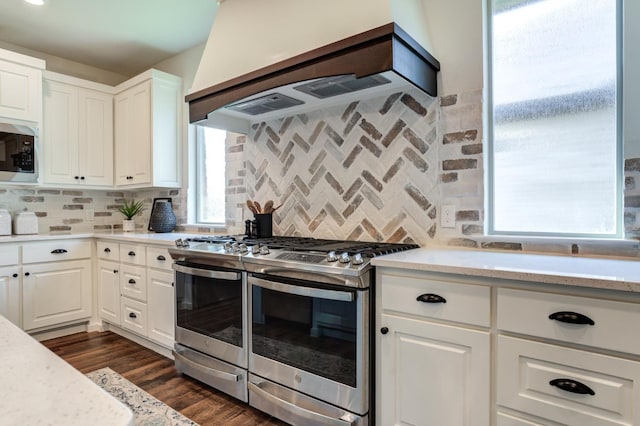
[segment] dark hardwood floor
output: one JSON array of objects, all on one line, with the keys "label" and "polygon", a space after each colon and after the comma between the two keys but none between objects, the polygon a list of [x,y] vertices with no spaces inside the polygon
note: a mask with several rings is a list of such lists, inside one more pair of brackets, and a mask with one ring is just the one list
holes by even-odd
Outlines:
[{"label": "dark hardwood floor", "polygon": [[86,373],[105,367],[109,367],[130,381],[189,418],[203,426],[214,425],[234,426],[255,425],[285,425],[285,424],[229,396],[186,376],[180,375],[174,367],[173,361],[116,334],[108,332],[79,333],[41,342],[47,347],[81,372]]}]

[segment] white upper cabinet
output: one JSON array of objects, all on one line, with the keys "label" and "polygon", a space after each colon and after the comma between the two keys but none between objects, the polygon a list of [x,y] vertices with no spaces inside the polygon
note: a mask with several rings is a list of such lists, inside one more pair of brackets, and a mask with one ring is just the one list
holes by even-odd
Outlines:
[{"label": "white upper cabinet", "polygon": [[60,184],[74,186],[79,185],[101,187],[113,185],[113,96],[111,87],[54,73],[46,72],[44,83],[44,132],[43,136],[44,184]]},{"label": "white upper cabinet", "polygon": [[181,78],[152,69],[116,87],[115,106],[115,184],[119,187],[180,187],[181,167],[181,143],[182,133],[181,128],[182,82]]},{"label": "white upper cabinet", "polygon": [[5,50],[0,49],[0,117],[36,123],[40,123],[42,119],[42,71],[45,67],[45,61]]}]

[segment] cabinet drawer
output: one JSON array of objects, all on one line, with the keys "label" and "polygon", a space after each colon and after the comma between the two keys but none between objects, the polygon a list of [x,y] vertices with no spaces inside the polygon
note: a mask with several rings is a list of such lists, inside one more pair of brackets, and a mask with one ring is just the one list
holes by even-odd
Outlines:
[{"label": "cabinet drawer", "polygon": [[92,255],[92,241],[88,240],[61,240],[44,242],[30,243],[23,244],[23,264],[34,263],[90,258]]},{"label": "cabinet drawer", "polygon": [[109,241],[97,241],[97,256],[102,259],[110,260],[119,261],[120,257],[120,248],[118,243]]},{"label": "cabinet drawer", "polygon": [[120,244],[120,261],[132,264],[141,265],[146,265],[146,253],[144,245],[140,245]]},{"label": "cabinet drawer", "polygon": [[[382,274],[381,279],[382,310],[387,311],[393,311],[417,315],[423,317],[477,325],[485,327],[490,327],[490,288],[478,285],[470,285],[453,282],[430,279],[424,279],[392,274]],[[438,295],[444,300],[440,302],[432,302]],[[424,302],[416,299],[421,298],[431,302]]]},{"label": "cabinet drawer", "polygon": [[161,247],[152,247],[148,246],[147,249],[147,266],[154,268],[163,269],[168,271],[172,271],[172,264],[173,262],[167,248]]},{"label": "cabinet drawer", "polygon": [[119,272],[120,280],[120,289],[121,295],[136,299],[143,302],[147,302],[147,290],[146,269],[143,267],[124,264],[121,264]]},{"label": "cabinet drawer", "polygon": [[[637,354],[640,354],[640,343],[635,326],[640,323],[640,304],[595,299],[583,297],[552,294],[502,288],[498,290],[497,327],[502,330],[591,346]],[[564,312],[579,313],[593,321],[594,325],[568,323],[550,319],[551,315]]]},{"label": "cabinet drawer", "polygon": [[15,265],[19,263],[19,246],[15,245],[5,244],[0,244],[0,266],[4,266]]},{"label": "cabinet drawer", "polygon": [[540,420],[531,420],[525,419],[506,413],[502,412],[498,412],[496,426],[563,426],[554,422],[553,423],[545,420],[543,424]]},{"label": "cabinet drawer", "polygon": [[[621,425],[640,424],[640,411],[634,408],[640,406],[640,363],[624,359],[504,336],[498,336],[497,404],[502,406],[567,425]],[[558,379],[568,382],[567,389],[579,389],[577,382],[588,387],[582,394],[564,390],[551,384]]]},{"label": "cabinet drawer", "polygon": [[121,299],[121,310],[122,316],[121,323],[122,327],[143,336],[147,336],[147,307],[146,303],[141,302],[123,297]]}]

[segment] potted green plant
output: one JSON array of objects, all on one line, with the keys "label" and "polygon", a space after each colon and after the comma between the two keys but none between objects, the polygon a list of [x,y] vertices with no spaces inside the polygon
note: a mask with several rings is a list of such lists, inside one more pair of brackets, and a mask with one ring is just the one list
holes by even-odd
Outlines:
[{"label": "potted green plant", "polygon": [[136,215],[140,213],[145,209],[143,200],[136,201],[135,199],[129,202],[125,199],[122,206],[118,207],[118,211],[124,215],[126,219],[123,219],[123,231],[128,232],[135,231],[135,222],[133,219]]}]

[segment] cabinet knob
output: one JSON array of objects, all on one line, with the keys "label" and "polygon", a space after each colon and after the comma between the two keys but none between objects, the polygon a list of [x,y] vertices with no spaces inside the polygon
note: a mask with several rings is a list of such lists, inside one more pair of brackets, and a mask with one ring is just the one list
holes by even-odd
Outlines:
[{"label": "cabinet knob", "polygon": [[80,179],[83,180],[86,178],[83,176],[81,176]]},{"label": "cabinet knob", "polygon": [[74,176],[74,179],[77,180],[79,179],[79,176]]},{"label": "cabinet knob", "polygon": [[117,268],[116,270],[115,268],[113,271],[114,274],[117,274],[118,272]]},{"label": "cabinet knob", "polygon": [[589,317],[579,313],[567,311],[563,311],[559,312],[556,312],[548,316],[549,319],[554,320],[565,323],[584,325],[595,325],[594,321]]},{"label": "cabinet knob", "polygon": [[130,314],[129,312],[129,317],[132,318],[137,318],[137,315],[135,313],[131,312]]},{"label": "cabinet knob", "polygon": [[161,261],[165,261],[166,260],[165,256],[161,255],[159,255],[158,257],[157,255],[157,260]]},{"label": "cabinet knob", "polygon": [[427,303],[447,303],[446,299],[436,294],[428,293],[427,294],[423,294],[417,297],[416,300],[420,302]]},{"label": "cabinet knob", "polygon": [[129,279],[128,283],[131,284],[136,284],[136,281],[133,279]]},{"label": "cabinet knob", "polygon": [[384,335],[386,335],[389,331],[388,327],[382,327],[380,330],[380,332]]},{"label": "cabinet knob", "polygon": [[137,254],[133,251],[131,251],[127,253],[129,254],[127,255],[131,256],[135,256]]},{"label": "cabinet knob", "polygon": [[585,384],[575,380],[563,378],[550,380],[549,384],[562,390],[568,392],[576,394],[589,395],[595,395],[595,393],[590,387]]},{"label": "cabinet knob", "polygon": [[13,278],[17,278],[18,276],[17,272],[16,274],[15,272],[12,276]]},{"label": "cabinet knob", "polygon": [[109,249],[108,247],[104,249],[105,254],[106,253],[110,253],[111,252],[110,247]]},{"label": "cabinet knob", "polygon": [[25,275],[26,276],[30,276],[30,273],[29,272],[25,272],[24,276]]}]

